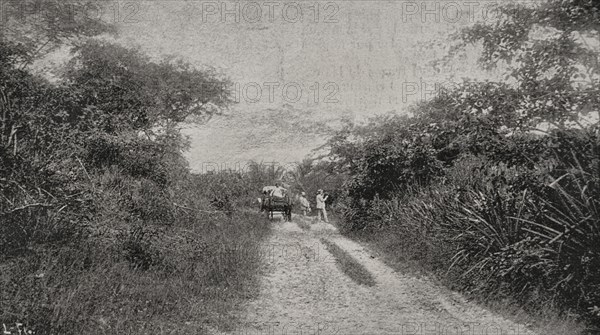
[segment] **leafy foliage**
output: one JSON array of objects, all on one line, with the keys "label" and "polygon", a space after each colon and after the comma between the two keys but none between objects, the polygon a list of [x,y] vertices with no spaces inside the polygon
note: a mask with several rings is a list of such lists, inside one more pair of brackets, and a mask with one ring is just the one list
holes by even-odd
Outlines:
[{"label": "leafy foliage", "polygon": [[65,74],[68,85],[76,88],[75,93],[82,98],[82,103],[91,114],[90,128],[94,129],[99,128],[109,132],[129,130],[149,130],[153,127],[182,121],[191,116],[204,116],[216,113],[231,102],[229,88],[230,84],[228,80],[218,78],[214,72],[206,72],[200,71],[181,61],[173,61],[165,60],[158,64],[150,62],[147,57],[137,51],[99,41],[89,41],[74,49],[75,54]]},{"label": "leafy foliage", "polygon": [[[269,230],[259,216],[242,213],[237,210],[248,202],[249,184],[224,176],[197,176],[190,174],[182,151],[189,145],[178,129],[180,122],[206,121],[230,104],[229,81],[213,70],[199,70],[182,61],[170,59],[154,62],[139,51],[91,38],[112,31],[113,27],[87,17],[68,17],[71,10],[78,13],[82,6],[102,6],[106,4],[83,1],[57,2],[31,0],[2,3],[3,27],[0,36],[0,258],[0,319],[4,323],[23,323],[37,334],[116,332],[145,332],[156,326],[180,324],[192,317],[219,323],[211,313],[218,309],[225,315],[253,286],[259,259],[257,245]],[[34,73],[30,66],[50,51],[60,47],[71,48],[73,58],[52,80]],[[231,202],[226,216],[210,206],[215,194],[230,196]],[[233,250],[227,259],[220,248]],[[198,333],[190,326],[185,332]],[[198,309],[196,299],[204,302]],[[183,303],[181,296],[191,298]]]},{"label": "leafy foliage", "polygon": [[361,126],[348,125],[328,142],[333,170],[345,174],[344,198],[340,200],[345,213],[344,231],[385,236],[385,243],[378,243],[384,252],[392,254],[396,248],[441,276],[455,287],[476,295],[501,299],[511,298],[534,314],[541,306],[548,305],[598,324],[598,286],[591,278],[598,278],[600,209],[600,143],[598,122],[588,117],[600,111],[598,96],[600,76],[597,60],[600,53],[596,40],[599,35],[599,7],[595,1],[568,1],[550,1],[537,4],[509,4],[498,9],[498,21],[475,24],[458,33],[446,61],[458,55],[470,44],[477,44],[482,52],[480,62],[483,68],[505,71],[504,81],[467,81],[413,107],[411,117],[388,116],[376,118]]}]

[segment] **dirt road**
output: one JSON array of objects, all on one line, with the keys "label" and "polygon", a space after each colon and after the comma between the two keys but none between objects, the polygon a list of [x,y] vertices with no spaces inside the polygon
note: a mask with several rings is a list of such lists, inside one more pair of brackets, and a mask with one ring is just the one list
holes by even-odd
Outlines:
[{"label": "dirt road", "polygon": [[[472,335],[483,334],[536,334],[522,326],[518,325],[468,302],[458,294],[448,292],[425,279],[420,279],[396,272],[375,257],[361,245],[340,235],[332,225],[321,223],[310,224],[308,220],[297,216],[292,223],[274,223],[274,233],[264,247],[265,267],[259,297],[245,306],[244,322],[239,329],[228,334],[266,334],[270,335],[287,334],[413,334],[417,335],[458,334]],[[333,257],[319,240],[323,237],[336,244],[347,252],[371,273],[377,283],[371,287],[357,284],[341,271]]]}]

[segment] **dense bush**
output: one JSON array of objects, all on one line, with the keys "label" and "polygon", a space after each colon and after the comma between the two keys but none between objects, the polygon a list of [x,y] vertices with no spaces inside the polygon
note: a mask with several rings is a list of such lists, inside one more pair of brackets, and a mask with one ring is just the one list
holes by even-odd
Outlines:
[{"label": "dense bush", "polygon": [[598,51],[585,43],[585,39],[598,35],[597,25],[582,25],[582,18],[598,24],[599,5],[580,1],[550,1],[534,6],[510,5],[499,8],[496,20],[473,25],[456,35],[457,44],[451,48],[447,60],[464,51],[467,43],[481,46],[481,64],[485,68],[499,67],[505,71],[505,82],[467,81],[413,107],[411,116],[377,118],[362,126],[349,125],[329,141],[331,164],[347,178],[340,201],[345,219],[340,226],[345,233],[375,239],[374,245],[394,260],[418,263],[420,267],[436,273],[452,286],[480,297],[513,301],[534,314],[548,306],[566,314],[600,324],[598,285],[592,278],[599,278],[600,242],[600,145],[598,121],[586,121],[586,117],[600,110],[597,92],[598,64],[589,60],[598,58]]},{"label": "dense bush", "polygon": [[[600,304],[597,281],[600,256],[598,228],[600,224],[598,188],[599,180],[595,170],[587,170],[583,167],[595,167],[596,157],[588,146],[578,146],[570,150],[578,159],[565,156],[562,160],[558,154],[530,170],[521,166],[509,166],[482,157],[466,156],[447,169],[444,177],[426,187],[416,186],[389,199],[375,198],[357,205],[346,207],[346,216],[342,228],[349,233],[363,230],[384,240],[379,242],[382,249],[399,257],[420,262],[423,267],[440,275],[455,287],[480,297],[517,300],[532,312],[549,304],[559,309],[575,311],[589,320],[597,318],[596,309]],[[558,137],[567,142],[581,140],[582,132],[568,133]],[[546,140],[552,147],[556,139]],[[594,143],[594,137],[586,139],[590,143]]]},{"label": "dense bush", "polygon": [[[516,300],[533,312],[541,306],[549,304],[561,309],[575,311],[585,318],[598,321],[596,311],[600,303],[597,283],[593,278],[599,278],[600,244],[600,212],[598,161],[596,151],[597,135],[595,128],[550,131],[549,135],[517,137],[515,146],[502,146],[503,154],[513,157],[525,157],[523,152],[535,150],[535,156],[523,164],[521,159],[503,161],[499,156],[465,154],[454,159],[453,164],[445,167],[441,176],[424,185],[419,180],[407,181],[397,177],[390,177],[390,183],[400,183],[405,185],[386,199],[376,195],[370,199],[351,195],[343,201],[345,218],[341,228],[348,233],[355,233],[361,230],[384,239],[380,244],[388,253],[401,253],[395,256],[418,261],[425,268],[442,276],[453,286],[477,296]],[[371,169],[365,169],[363,173],[370,173]]]},{"label": "dense bush", "polygon": [[[114,29],[99,21],[73,22],[51,6],[44,18],[31,25],[29,14],[11,10],[2,13],[13,29],[0,31],[0,323],[9,326],[21,323],[36,334],[144,333],[171,330],[178,333],[198,333],[206,331],[205,325],[231,327],[231,310],[256,286],[255,277],[260,260],[257,246],[268,231],[268,225],[256,215],[247,214],[243,209],[251,189],[245,178],[218,174],[207,176],[192,175],[182,154],[187,144],[176,125],[191,116],[208,118],[230,103],[229,82],[212,71],[201,71],[182,61],[152,62],[141,52],[89,38]],[[50,50],[67,44],[72,47],[72,60],[51,80],[33,73],[29,65]],[[210,201],[223,195],[232,200],[226,214],[211,207]],[[24,5],[46,5],[38,0],[26,0]],[[85,6],[87,1],[69,1],[72,6]],[[10,2],[4,9],[22,5]],[[199,320],[186,326],[187,320]]]}]

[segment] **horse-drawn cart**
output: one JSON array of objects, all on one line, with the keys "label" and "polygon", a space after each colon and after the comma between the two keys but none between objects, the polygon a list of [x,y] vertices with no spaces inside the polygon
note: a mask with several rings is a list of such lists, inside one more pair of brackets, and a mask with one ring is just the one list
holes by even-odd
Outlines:
[{"label": "horse-drawn cart", "polygon": [[287,193],[282,197],[272,196],[271,191],[276,187],[272,186],[267,186],[263,188],[263,195],[261,199],[261,211],[266,212],[267,218],[272,219],[276,216],[280,216],[282,220],[291,221],[292,217],[292,203],[291,199]]}]

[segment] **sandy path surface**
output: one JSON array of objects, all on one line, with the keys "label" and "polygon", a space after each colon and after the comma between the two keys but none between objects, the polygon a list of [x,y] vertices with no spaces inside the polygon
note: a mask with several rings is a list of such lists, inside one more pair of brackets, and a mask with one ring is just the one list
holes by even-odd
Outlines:
[{"label": "sandy path surface", "polygon": [[[417,335],[458,334],[472,335],[481,334],[535,334],[524,326],[516,324],[468,302],[461,296],[438,287],[428,280],[415,278],[395,271],[376,258],[363,246],[340,235],[332,225],[321,223],[310,224],[308,220],[297,216],[292,223],[274,222],[274,233],[263,247],[265,263],[260,295],[257,299],[249,302],[242,317],[243,323],[237,330],[227,334],[324,334],[413,334]],[[340,270],[333,257],[319,240],[323,237],[331,241],[346,251],[372,274],[376,282],[375,286],[369,287],[357,284]],[[306,227],[309,223],[310,229],[301,229],[297,222]]]}]

